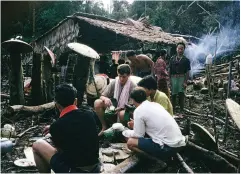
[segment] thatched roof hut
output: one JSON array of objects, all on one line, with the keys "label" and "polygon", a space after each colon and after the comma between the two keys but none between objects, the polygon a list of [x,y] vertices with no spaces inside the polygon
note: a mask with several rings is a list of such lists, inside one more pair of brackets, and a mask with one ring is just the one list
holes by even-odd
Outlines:
[{"label": "thatched roof hut", "polygon": [[64,52],[69,42],[80,42],[90,46],[96,50],[100,53],[106,53],[112,50],[137,49],[141,48],[146,43],[160,45],[173,45],[181,41],[186,42],[184,38],[178,37],[174,37],[169,34],[162,31],[157,27],[151,26],[153,27],[138,27],[134,25],[131,25],[128,23],[118,21],[104,17],[90,14],[82,13],[76,13],[71,16],[68,16],[57,25],[35,40],[33,41],[34,51],[37,53],[44,53],[44,46],[47,46],[51,50],[58,55]]}]

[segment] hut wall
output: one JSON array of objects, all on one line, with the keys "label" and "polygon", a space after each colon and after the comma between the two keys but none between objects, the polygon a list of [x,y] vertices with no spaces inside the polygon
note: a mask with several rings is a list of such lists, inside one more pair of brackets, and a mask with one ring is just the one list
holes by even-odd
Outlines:
[{"label": "hut wall", "polygon": [[23,81],[23,71],[21,57],[20,53],[15,53],[11,52],[10,55],[10,74],[9,78],[10,90],[10,101],[11,105],[21,105],[25,104],[24,96]]},{"label": "hut wall", "polygon": [[57,54],[57,57],[66,50],[67,46],[68,43],[76,41],[76,37],[78,36],[79,32],[79,28],[78,23],[74,23],[76,22],[72,19],[68,19],[62,23],[58,25],[44,36],[37,40],[34,48],[34,52],[39,53],[47,52],[46,51],[44,47],[44,46],[48,47],[51,50],[56,54]]}]

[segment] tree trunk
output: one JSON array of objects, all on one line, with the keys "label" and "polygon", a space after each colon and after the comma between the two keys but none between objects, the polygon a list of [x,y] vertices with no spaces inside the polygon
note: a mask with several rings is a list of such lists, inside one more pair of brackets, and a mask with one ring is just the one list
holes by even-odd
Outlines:
[{"label": "tree trunk", "polygon": [[10,75],[9,79],[10,89],[10,104],[12,105],[21,104],[25,104],[24,96],[24,92],[23,85],[24,87],[23,78],[23,73],[21,57],[20,53],[12,53],[14,52],[10,53]]}]

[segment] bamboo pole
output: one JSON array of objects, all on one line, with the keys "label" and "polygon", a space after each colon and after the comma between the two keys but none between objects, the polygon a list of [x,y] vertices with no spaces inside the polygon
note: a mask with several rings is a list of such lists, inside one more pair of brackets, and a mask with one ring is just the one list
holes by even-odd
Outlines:
[{"label": "bamboo pole", "polygon": [[[231,85],[231,80],[232,70],[231,72],[232,68],[232,63],[230,60],[229,65],[229,71],[228,82],[227,97],[228,99],[229,97],[229,96]],[[223,142],[225,142],[227,137],[228,125],[228,111],[226,106],[226,117],[225,122],[224,137]]]},{"label": "bamboo pole", "polygon": [[213,96],[213,92],[211,88],[211,82],[210,77],[211,79],[210,70],[210,65],[207,65],[207,72],[208,86],[209,92],[211,103],[211,111],[213,118],[213,125],[215,137],[216,146],[218,149],[218,140],[217,136],[216,123],[214,112]]}]

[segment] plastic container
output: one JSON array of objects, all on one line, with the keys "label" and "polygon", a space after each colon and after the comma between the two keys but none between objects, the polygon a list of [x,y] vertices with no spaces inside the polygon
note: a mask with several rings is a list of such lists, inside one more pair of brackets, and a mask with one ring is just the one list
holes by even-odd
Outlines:
[{"label": "plastic container", "polygon": [[1,149],[1,153],[6,153],[11,152],[14,145],[15,144],[11,142],[13,141],[11,141],[6,138],[1,138],[1,145],[0,143]]},{"label": "plastic container", "polygon": [[104,136],[107,138],[113,138],[115,133],[115,131],[112,127],[108,129],[103,132]]}]

